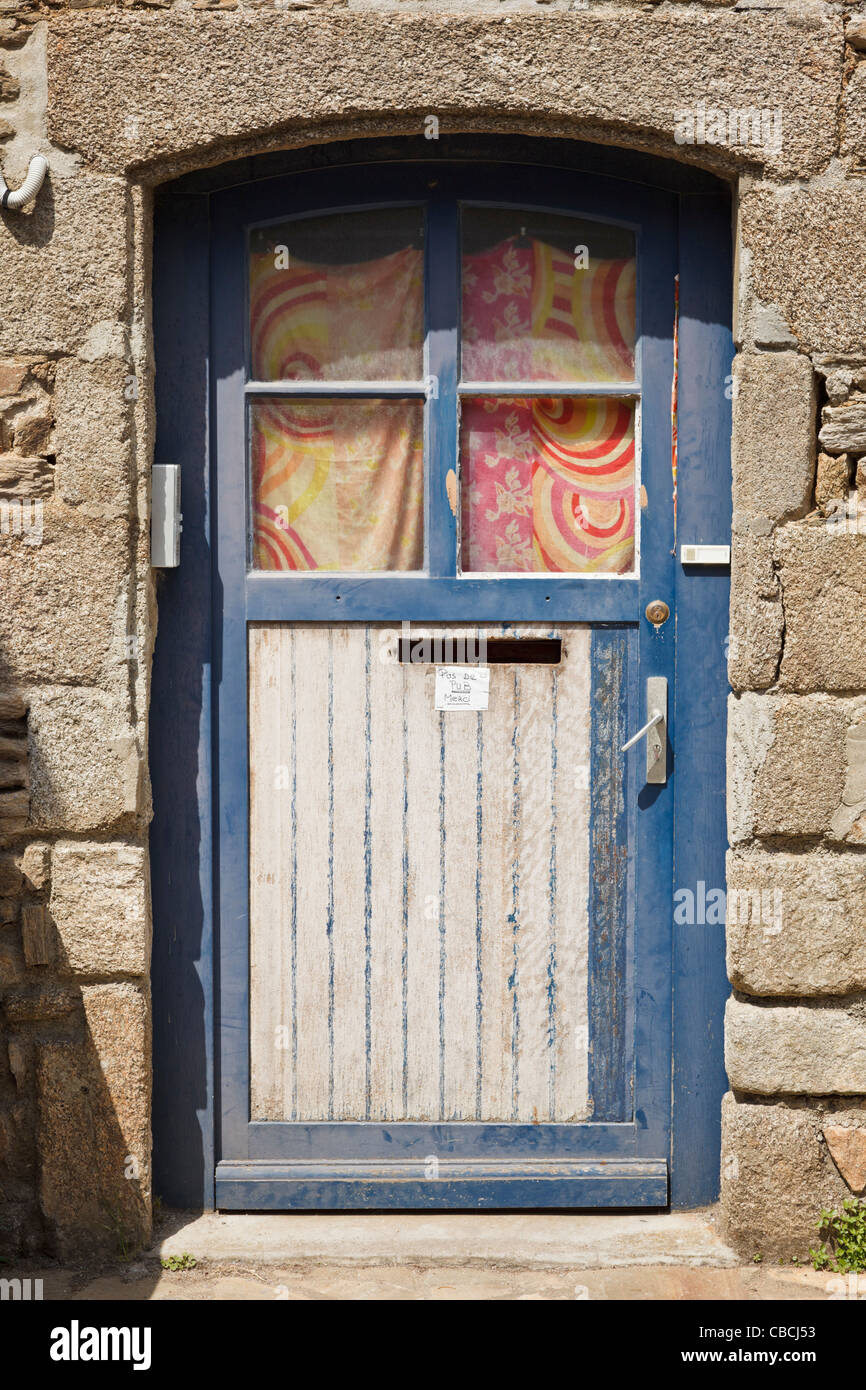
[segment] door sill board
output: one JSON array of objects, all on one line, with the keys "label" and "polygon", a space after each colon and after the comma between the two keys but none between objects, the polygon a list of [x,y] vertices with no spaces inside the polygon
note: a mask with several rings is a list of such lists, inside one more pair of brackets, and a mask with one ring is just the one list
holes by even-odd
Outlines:
[{"label": "door sill board", "polygon": [[453,1209],[466,1207],[521,1208],[664,1207],[668,1204],[668,1172],[665,1160],[614,1159],[606,1160],[492,1160],[440,1159],[432,1157],[415,1160],[222,1160],[216,1170],[216,1207],[227,1210],[426,1208]]}]

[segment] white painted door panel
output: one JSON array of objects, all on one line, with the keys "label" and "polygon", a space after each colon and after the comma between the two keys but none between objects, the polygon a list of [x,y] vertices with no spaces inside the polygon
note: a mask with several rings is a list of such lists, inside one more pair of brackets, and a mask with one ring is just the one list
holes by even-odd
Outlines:
[{"label": "white painted door panel", "polygon": [[[510,636],[562,636],[562,661],[557,665],[493,665],[486,712],[434,710],[434,666],[397,663],[397,634],[379,626],[252,625],[249,636],[251,917],[252,1117],[259,1120],[572,1121],[587,1118],[587,943],[590,680],[588,627],[511,627]],[[501,625],[469,629],[472,634],[500,635]],[[412,627],[412,639],[446,629]]]}]

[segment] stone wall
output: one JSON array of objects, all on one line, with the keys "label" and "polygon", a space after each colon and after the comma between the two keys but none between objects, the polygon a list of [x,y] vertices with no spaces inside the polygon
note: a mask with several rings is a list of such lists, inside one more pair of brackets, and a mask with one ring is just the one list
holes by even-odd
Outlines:
[{"label": "stone wall", "polygon": [[[814,0],[586,0],[390,3],[386,0],[213,0],[0,1],[0,163],[14,185],[34,152],[49,156],[51,177],[28,213],[0,215],[0,612],[0,950],[3,1002],[0,1054],[0,1173],[10,1244],[75,1252],[90,1244],[144,1239],[149,1223],[148,788],[146,768],[148,675],[156,618],[147,551],[148,489],[153,433],[153,361],[149,327],[150,188],[173,175],[253,152],[377,134],[420,133],[426,113],[437,113],[443,130],[511,131],[614,143],[700,164],[732,180],[737,214],[733,573],[730,640],[729,871],[740,909],[729,925],[730,1004],[721,1197],[728,1235],[745,1251],[804,1253],[819,1207],[863,1186],[866,1138],[866,644],[861,638],[866,602],[866,6]],[[757,145],[738,130],[717,143],[677,143],[677,117],[700,105],[779,110],[782,139]]]},{"label": "stone wall", "polygon": [[723,1110],[722,1200],[729,1238],[742,1249],[801,1256],[814,1236],[815,1210],[866,1190],[866,772],[866,651],[860,637],[866,615],[866,306],[860,233],[864,215],[863,149],[848,137],[865,72],[866,22],[851,18],[842,62],[838,153],[820,177],[796,186],[741,179],[739,206],[740,265],[733,443],[734,493],[728,779],[729,857],[728,968],[734,990],[726,1020],[726,1063],[732,1091]]},{"label": "stone wall", "polygon": [[0,273],[4,310],[0,318],[0,959],[0,1224],[5,1244],[26,1251],[40,1247],[73,1258],[96,1246],[132,1248],[148,1235],[150,1215],[149,885],[145,834],[150,812],[145,756],[148,669],[155,625],[148,562],[146,487],[150,424],[137,384],[147,310],[141,190],[121,177],[90,178],[78,157],[53,150],[46,129],[48,27],[34,7],[0,4],[0,164],[14,187],[37,150],[48,155],[52,173],[33,210],[0,219]]}]

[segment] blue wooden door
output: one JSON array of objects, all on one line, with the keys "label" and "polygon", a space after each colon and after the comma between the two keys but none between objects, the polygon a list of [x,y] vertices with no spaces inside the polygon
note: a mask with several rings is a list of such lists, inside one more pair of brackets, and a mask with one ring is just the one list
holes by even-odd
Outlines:
[{"label": "blue wooden door", "polygon": [[[683,342],[691,363],[681,385],[679,523],[672,418],[683,209],[676,195],[623,181],[537,168],[426,163],[330,170],[244,186],[209,200],[213,484],[214,741],[217,1145],[215,1204],[223,1208],[664,1206],[670,1201],[674,1106],[705,1117],[704,1153],[684,1156],[681,1201],[711,1192],[720,1065],[716,1040],[718,943],[674,940],[671,892],[691,875],[720,874],[725,571],[684,573],[676,541],[728,540],[725,470],[705,467],[724,450],[727,330],[695,262],[683,280]],[[472,671],[486,673],[480,709],[439,709],[436,669]],[[650,776],[645,742],[622,751],[665,689],[664,746]],[[675,1063],[677,1035],[703,1039],[704,1057]],[[674,982],[687,956],[704,980],[685,978],[679,1015]],[[675,814],[687,828],[675,877]],[[702,990],[711,1006],[705,1021],[694,1015]],[[720,245],[717,201],[707,208]]]}]

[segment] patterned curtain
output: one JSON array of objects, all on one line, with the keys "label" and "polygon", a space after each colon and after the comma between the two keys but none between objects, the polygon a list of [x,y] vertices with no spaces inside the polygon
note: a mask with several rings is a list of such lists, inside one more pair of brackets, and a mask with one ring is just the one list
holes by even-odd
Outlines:
[{"label": "patterned curtain", "polygon": [[478,572],[630,572],[634,561],[634,413],[630,403],[604,398],[481,398],[464,399],[462,416],[463,466],[462,548],[463,570]]},{"label": "patterned curtain", "polygon": [[[464,398],[461,419],[462,500],[462,568],[473,572],[630,572],[634,563],[634,411],[631,403],[613,398],[507,397]],[[513,238],[486,252],[463,259],[463,378],[470,381],[626,382],[634,377],[635,260],[589,258],[584,269],[563,251],[534,238],[522,246]]]},{"label": "patterned curtain", "polygon": [[[635,420],[632,403],[614,398],[512,397],[464,397],[461,416],[462,566],[468,572],[630,572],[634,563]],[[420,400],[284,399],[259,400],[252,408],[251,433],[254,512],[254,565],[259,569],[388,571],[423,568],[423,412]],[[591,259],[579,270],[570,256],[536,238],[512,239],[463,261],[463,378],[470,381],[627,382],[634,377],[634,259]],[[419,380],[423,329],[423,252],[409,248],[352,266],[297,262],[279,269],[272,249],[251,255],[252,371],[257,380]]]},{"label": "patterned curtain", "polygon": [[[251,434],[254,525],[253,560],[258,569],[387,571],[423,568],[423,409],[420,401],[333,398],[262,400],[252,407]],[[410,248],[357,265],[313,265],[295,260],[280,269],[272,249],[251,256],[251,348],[253,376],[259,380],[323,380],[419,379],[423,338],[423,252]]]}]

